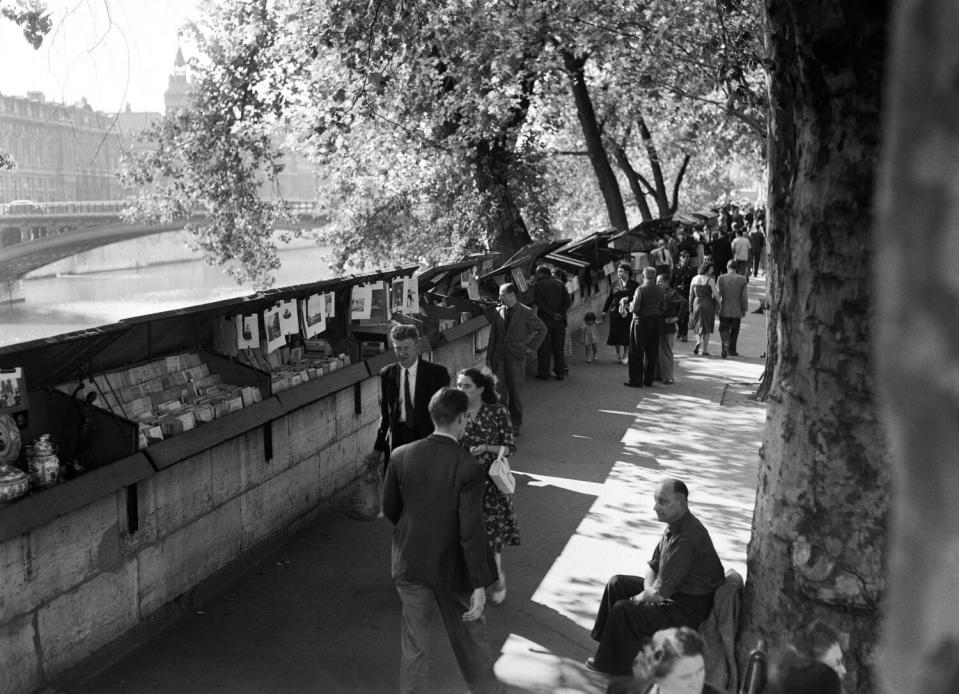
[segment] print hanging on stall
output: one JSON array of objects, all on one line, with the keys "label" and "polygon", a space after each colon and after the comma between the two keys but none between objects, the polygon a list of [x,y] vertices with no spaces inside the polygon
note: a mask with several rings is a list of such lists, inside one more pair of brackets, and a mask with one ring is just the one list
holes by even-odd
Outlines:
[{"label": "print hanging on stall", "polygon": [[311,338],[322,332],[326,329],[326,323],[325,304],[324,295],[317,294],[299,302],[302,317],[303,327],[303,333],[306,338]]},{"label": "print hanging on stall", "polygon": [[372,285],[360,285],[352,287],[351,293],[350,316],[350,320],[369,320],[371,314],[372,292]]},{"label": "print hanging on stall", "polygon": [[419,312],[419,303],[418,280],[414,277],[404,278],[404,313],[407,315],[412,315]]},{"label": "print hanging on stall", "polygon": [[284,335],[299,334],[300,330],[297,314],[296,300],[288,300],[279,303],[280,315],[280,328]]},{"label": "print hanging on stall", "polygon": [[272,352],[286,345],[286,338],[281,326],[281,311],[280,307],[276,306],[268,309],[263,313],[263,319],[265,330],[264,351],[268,353]]},{"label": "print hanging on stall", "polygon": [[238,349],[257,348],[260,346],[260,337],[258,321],[258,315],[251,315],[249,316],[236,316],[237,334],[237,340],[236,344]]}]

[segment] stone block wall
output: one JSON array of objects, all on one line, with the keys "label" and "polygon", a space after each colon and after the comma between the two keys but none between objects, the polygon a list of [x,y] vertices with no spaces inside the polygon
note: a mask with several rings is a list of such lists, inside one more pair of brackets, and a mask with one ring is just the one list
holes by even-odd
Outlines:
[{"label": "stone block wall", "polygon": [[[125,651],[124,635],[137,627],[140,639],[180,601],[216,573],[242,564],[242,558],[295,523],[335,507],[338,497],[363,473],[362,459],[372,448],[379,420],[379,382],[375,375],[301,407],[160,470],[128,489],[123,489],[0,544],[0,690],[7,694],[24,694],[40,689],[89,659],[112,657]],[[486,354],[475,351],[490,329],[486,326],[435,349],[433,358],[454,373],[465,366],[483,362]],[[137,527],[129,527],[128,505],[135,493]]]}]

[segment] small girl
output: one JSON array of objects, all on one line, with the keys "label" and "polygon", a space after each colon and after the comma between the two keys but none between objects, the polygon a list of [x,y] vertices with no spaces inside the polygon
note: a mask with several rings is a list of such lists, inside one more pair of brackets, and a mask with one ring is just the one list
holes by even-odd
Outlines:
[{"label": "small girl", "polygon": [[587,364],[597,359],[597,347],[599,340],[598,322],[595,313],[591,312],[587,312],[584,317],[584,325],[581,340],[585,347]]}]

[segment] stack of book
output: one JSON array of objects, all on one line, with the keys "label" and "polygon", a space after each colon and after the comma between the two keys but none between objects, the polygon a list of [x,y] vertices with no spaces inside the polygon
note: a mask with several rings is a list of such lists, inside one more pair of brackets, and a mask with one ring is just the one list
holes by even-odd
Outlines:
[{"label": "stack of book", "polygon": [[259,348],[249,348],[240,350],[237,360],[250,366],[271,373],[271,390],[274,394],[317,378],[350,364],[350,359],[345,353],[334,357],[332,347],[324,340],[309,340],[307,347],[285,347],[266,354]]},{"label": "stack of book", "polygon": [[[258,387],[223,383],[220,374],[213,374],[197,354],[187,352],[130,368],[94,376],[92,383],[85,382],[77,397],[84,398],[89,391],[97,392],[96,405],[139,424],[139,448],[191,429],[261,400],[262,395]],[[57,389],[72,396],[79,384],[73,382],[59,385]]]}]

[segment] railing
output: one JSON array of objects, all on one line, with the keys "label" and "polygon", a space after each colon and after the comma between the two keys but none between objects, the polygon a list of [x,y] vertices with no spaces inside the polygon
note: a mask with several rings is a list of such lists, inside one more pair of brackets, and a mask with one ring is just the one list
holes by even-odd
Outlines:
[{"label": "railing", "polygon": [[[87,214],[94,215],[116,215],[121,213],[129,206],[129,202],[124,200],[104,201],[33,202],[29,201],[21,201],[13,203],[0,204],[0,215],[7,216],[30,217],[45,216],[43,217],[72,216]],[[295,214],[317,214],[317,206],[314,201],[306,200],[292,200],[287,202],[289,210]],[[201,214],[208,212],[205,208],[199,207],[196,211]]]}]

